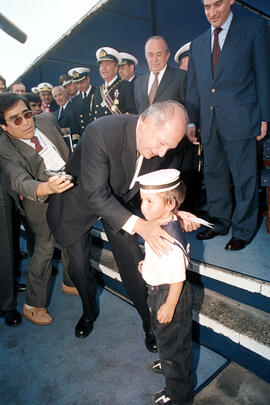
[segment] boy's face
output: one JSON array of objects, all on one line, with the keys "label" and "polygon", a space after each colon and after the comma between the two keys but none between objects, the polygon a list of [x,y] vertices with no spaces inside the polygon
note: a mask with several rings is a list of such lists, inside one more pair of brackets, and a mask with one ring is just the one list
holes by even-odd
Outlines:
[{"label": "boy's face", "polygon": [[141,198],[141,210],[146,220],[151,221],[152,221],[160,219],[165,219],[170,217],[172,212],[175,207],[175,203],[165,203],[164,199],[157,193],[146,193],[142,191],[140,192]]}]

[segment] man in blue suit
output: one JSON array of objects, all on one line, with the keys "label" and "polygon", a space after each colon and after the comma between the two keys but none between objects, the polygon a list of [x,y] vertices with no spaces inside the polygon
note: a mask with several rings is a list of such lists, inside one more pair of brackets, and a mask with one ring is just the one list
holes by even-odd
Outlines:
[{"label": "man in blue suit", "polygon": [[[196,143],[196,127],[199,123],[204,153],[204,172],[209,216],[214,224],[214,229],[199,232],[196,238],[203,240],[226,234],[232,226],[232,239],[225,245],[227,250],[242,250],[251,240],[257,227],[258,205],[256,141],[265,137],[267,130],[267,123],[270,119],[270,69],[269,34],[266,22],[261,18],[253,16],[240,18],[234,15],[231,10],[234,0],[202,0],[206,16],[212,27],[193,41],[191,46],[188,76],[186,104],[190,120],[194,125],[188,127],[188,137]],[[234,188],[234,199],[231,190],[231,182]]]}]

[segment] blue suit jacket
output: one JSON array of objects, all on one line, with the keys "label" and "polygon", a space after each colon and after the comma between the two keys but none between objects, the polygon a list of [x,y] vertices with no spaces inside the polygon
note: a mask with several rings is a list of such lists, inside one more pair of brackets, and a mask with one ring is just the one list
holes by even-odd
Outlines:
[{"label": "blue suit jacket", "polygon": [[218,127],[225,139],[236,141],[256,137],[260,132],[260,121],[270,121],[270,64],[269,33],[266,22],[262,18],[254,17],[240,18],[234,15],[223,47],[214,78],[212,76],[211,53],[211,28],[193,41],[190,52],[189,67],[187,85],[186,106],[189,114],[190,122],[200,124],[202,143],[206,143],[210,136],[212,120],[215,112]]}]

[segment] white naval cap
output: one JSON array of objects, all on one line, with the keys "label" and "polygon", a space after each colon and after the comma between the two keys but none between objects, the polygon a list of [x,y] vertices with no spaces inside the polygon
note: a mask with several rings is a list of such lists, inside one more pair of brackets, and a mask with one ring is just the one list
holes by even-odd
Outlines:
[{"label": "white naval cap", "polygon": [[40,94],[41,91],[42,92],[52,92],[53,87],[52,84],[51,84],[47,82],[44,82],[40,83],[37,87],[37,88]]},{"label": "white naval cap", "polygon": [[113,61],[117,64],[119,65],[121,62],[122,61],[120,53],[116,50],[112,48],[108,47],[101,47],[103,48],[99,48],[96,52],[96,58],[98,63],[100,63],[102,61]]},{"label": "white naval cap", "polygon": [[77,67],[72,69],[71,68],[68,72],[68,75],[72,77],[72,80],[74,83],[79,82],[83,80],[88,76],[89,76],[90,69],[85,67]]},{"label": "white naval cap", "polygon": [[182,58],[189,55],[189,51],[191,43],[192,42],[188,42],[181,47],[179,49],[176,53],[174,57],[175,62],[178,64]]},{"label": "white naval cap", "polygon": [[137,180],[140,184],[141,191],[148,193],[157,193],[171,190],[177,187],[180,183],[180,171],[173,169],[161,169],[163,170],[158,170],[138,177]]},{"label": "white naval cap", "polygon": [[120,55],[122,60],[119,64],[120,66],[126,64],[126,63],[130,64],[134,64],[136,66],[138,64],[138,60],[132,55],[128,53],[120,52]]},{"label": "white naval cap", "polygon": [[36,95],[39,95],[39,92],[38,87],[32,87],[31,90],[32,93]]},{"label": "white naval cap", "polygon": [[72,83],[72,77],[70,75],[66,74],[63,74],[59,77],[59,81],[60,85],[64,87],[65,86],[71,83]]}]

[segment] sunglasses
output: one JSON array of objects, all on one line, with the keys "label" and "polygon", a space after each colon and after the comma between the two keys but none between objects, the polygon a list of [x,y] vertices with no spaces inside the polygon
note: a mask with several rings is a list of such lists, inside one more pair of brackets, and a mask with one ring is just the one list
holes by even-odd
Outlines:
[{"label": "sunglasses", "polygon": [[6,119],[6,121],[10,121],[11,122],[17,126],[21,125],[23,120],[23,118],[27,120],[31,119],[32,117],[32,111],[28,110],[26,110],[20,116],[16,116],[9,118],[11,119]]}]

